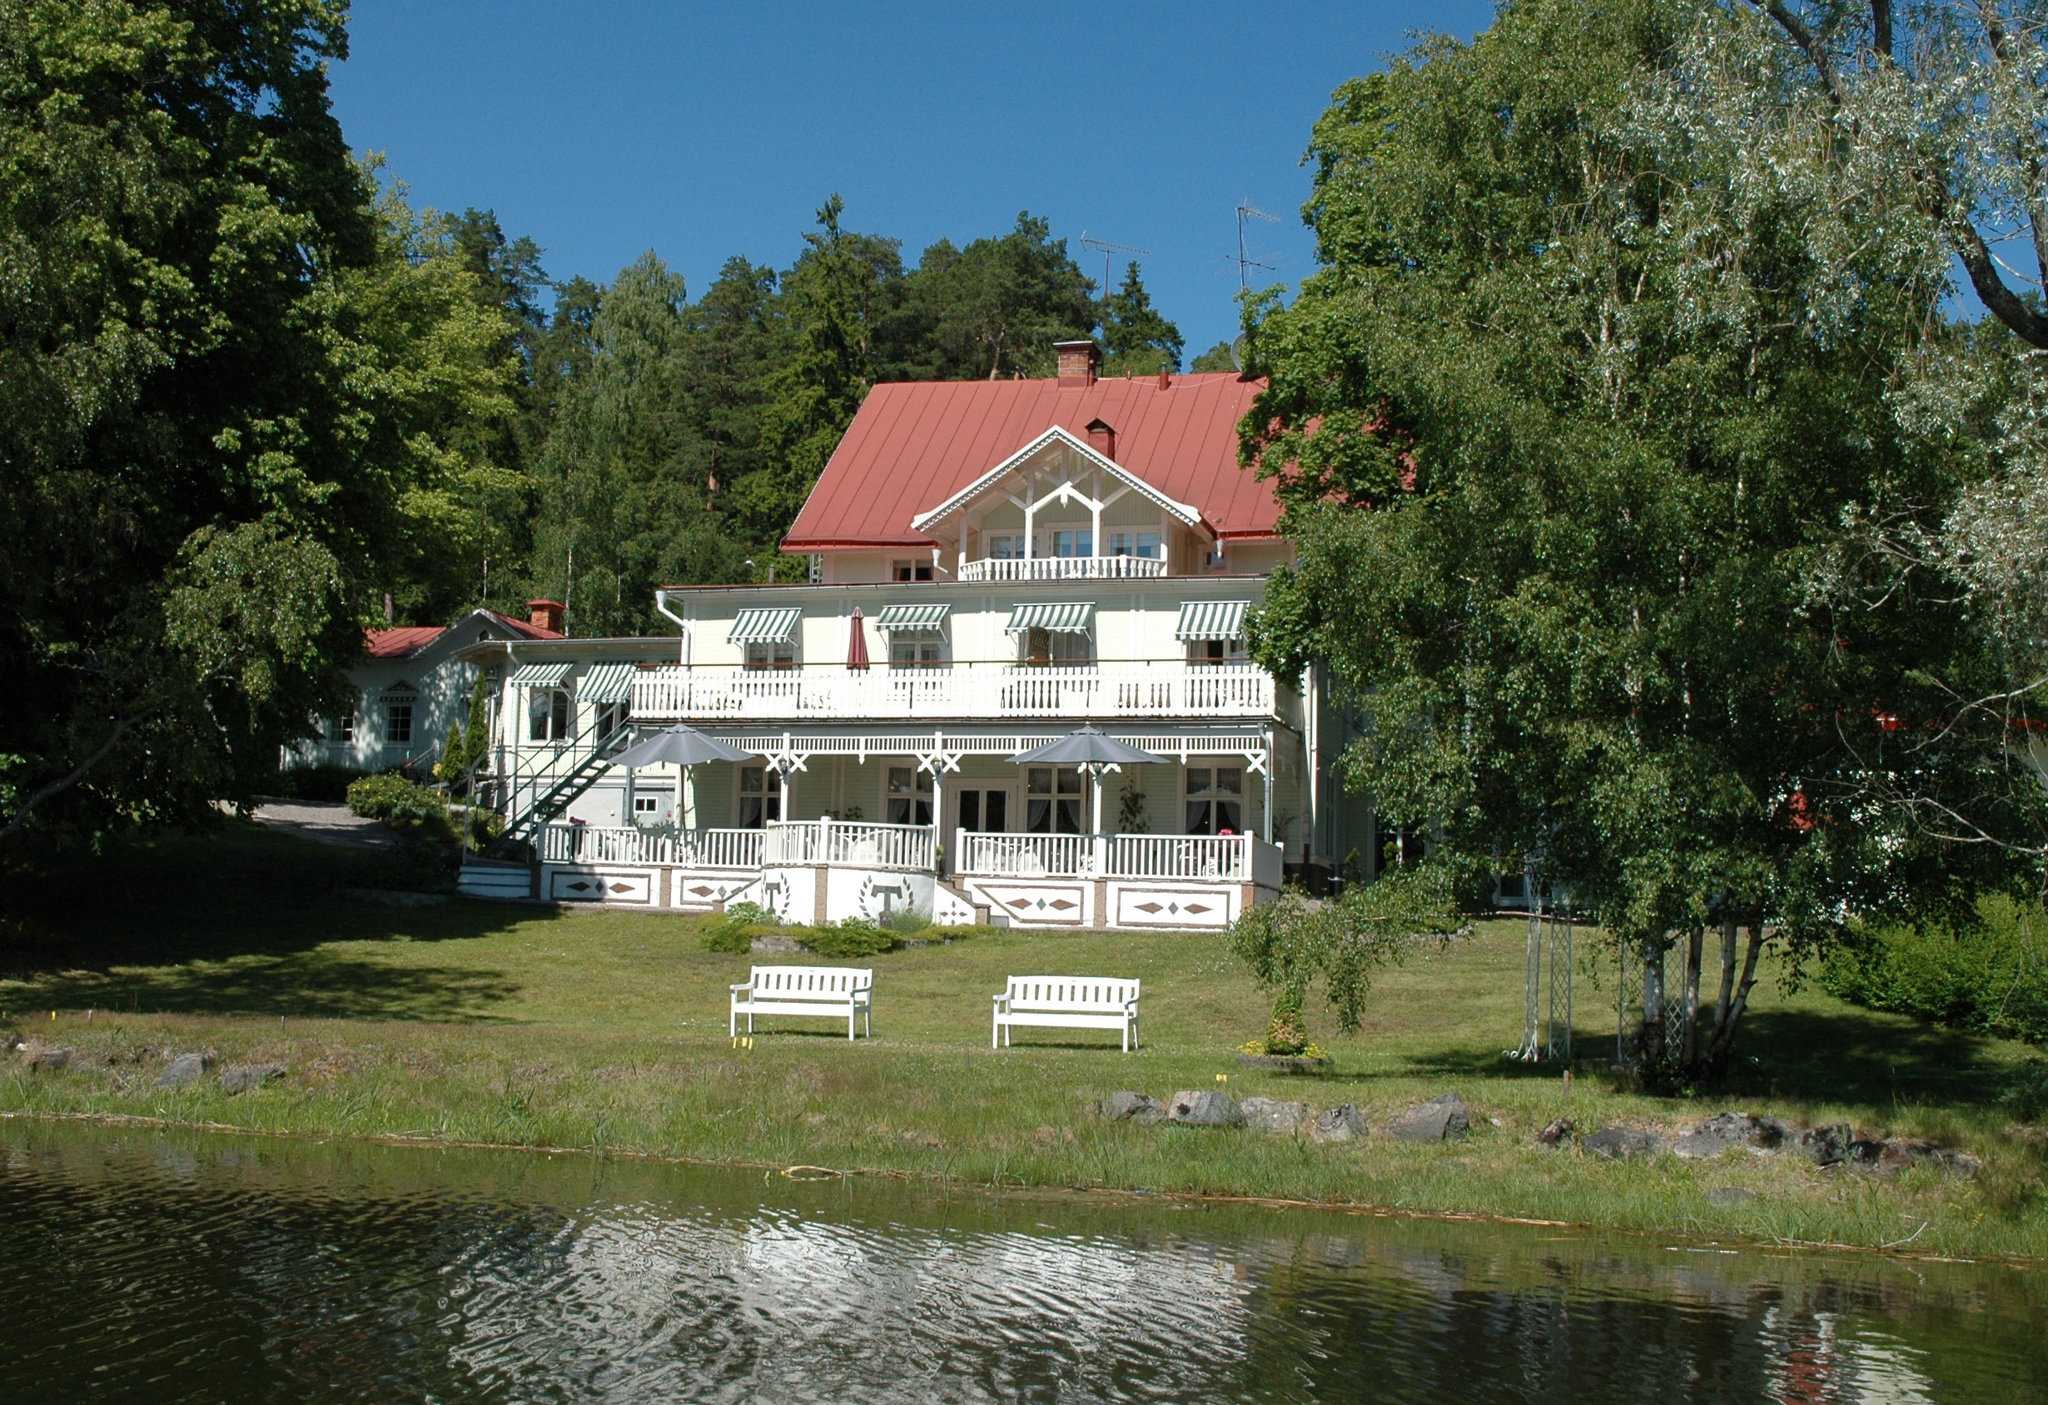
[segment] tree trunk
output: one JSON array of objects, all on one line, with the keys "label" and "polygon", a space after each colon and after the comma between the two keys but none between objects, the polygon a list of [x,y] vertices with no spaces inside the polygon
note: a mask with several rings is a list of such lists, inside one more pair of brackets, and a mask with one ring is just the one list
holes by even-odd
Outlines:
[{"label": "tree trunk", "polygon": [[1646,1064],[1653,1060],[1661,1064],[1665,1050],[1663,960],[1662,940],[1661,936],[1644,936],[1641,945],[1642,969],[1641,1019],[1639,1037],[1639,1059]]},{"label": "tree trunk", "polygon": [[1715,1006],[1717,1030],[1720,1022],[1725,1020],[1733,995],[1736,967],[1737,932],[1733,918],[1724,918],[1721,924],[1721,975],[1718,998]]},{"label": "tree trunk", "polygon": [[[1717,1073],[1724,1069],[1729,1058],[1736,1029],[1755,981],[1756,972],[1765,938],[1765,929],[1760,916],[1749,925],[1748,940],[1741,977],[1731,1001],[1720,1013],[1708,1057],[1709,1068]],[[1732,922],[1727,929],[1732,936]]]},{"label": "tree trunk", "polygon": [[1703,950],[1703,925],[1694,922],[1689,930],[1684,977],[1684,1022],[1682,1043],[1684,1065],[1690,1069],[1696,1065],[1698,1057],[1699,996]]}]

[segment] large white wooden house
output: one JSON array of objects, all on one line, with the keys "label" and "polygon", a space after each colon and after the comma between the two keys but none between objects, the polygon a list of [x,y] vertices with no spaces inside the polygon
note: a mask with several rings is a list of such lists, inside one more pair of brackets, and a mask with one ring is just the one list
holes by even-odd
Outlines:
[{"label": "large white wooden house", "polygon": [[[497,777],[513,836],[533,843],[531,875],[471,873],[474,891],[691,911],[748,899],[793,920],[837,919],[917,906],[944,922],[989,918],[1027,926],[1215,928],[1276,893],[1288,871],[1346,866],[1372,876],[1371,809],[1333,784],[1329,765],[1346,732],[1315,678],[1278,680],[1246,660],[1242,628],[1273,567],[1288,558],[1271,489],[1236,464],[1236,426],[1259,386],[1228,373],[1103,380],[1093,342],[1063,343],[1055,380],[879,385],[872,390],[782,544],[801,583],[664,587],[657,602],[675,637],[627,640],[500,641],[464,652],[498,676]],[[1100,796],[1075,768],[1017,765],[1014,755],[1088,723],[1160,759],[1103,776]],[[606,761],[632,738],[678,722],[731,743],[747,759],[674,771],[621,772]]]}]

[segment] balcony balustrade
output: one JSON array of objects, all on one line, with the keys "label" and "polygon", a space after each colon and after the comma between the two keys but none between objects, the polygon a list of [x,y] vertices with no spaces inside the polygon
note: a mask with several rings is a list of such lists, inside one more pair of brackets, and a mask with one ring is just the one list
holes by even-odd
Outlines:
[{"label": "balcony balustrade", "polygon": [[1270,674],[1249,665],[1201,666],[1162,664],[1094,667],[934,667],[854,671],[837,668],[770,670],[668,667],[641,671],[631,687],[632,718],[641,721],[750,721],[945,718],[995,719],[1064,717],[1273,718],[1282,695]]},{"label": "balcony balustrade", "polygon": [[964,583],[1029,582],[1071,580],[1117,580],[1161,578],[1167,574],[1167,564],[1163,558],[1125,555],[1015,558],[987,558],[960,562],[957,578]]}]

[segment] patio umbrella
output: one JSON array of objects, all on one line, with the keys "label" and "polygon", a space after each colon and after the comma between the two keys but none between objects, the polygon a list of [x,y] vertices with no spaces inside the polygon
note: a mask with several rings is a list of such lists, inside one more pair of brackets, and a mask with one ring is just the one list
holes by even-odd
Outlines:
[{"label": "patio umbrella", "polygon": [[846,666],[849,670],[866,671],[871,665],[865,637],[862,610],[857,606],[853,609],[850,619],[850,634]]},{"label": "patio umbrella", "polygon": [[1010,759],[1018,765],[1071,765],[1090,776],[1093,786],[1092,833],[1102,833],[1102,773],[1129,765],[1164,764],[1168,759],[1127,744],[1107,735],[1090,723],[1072,733],[1017,753]]},{"label": "patio umbrella", "polygon": [[746,760],[749,754],[722,741],[685,726],[676,726],[656,732],[622,751],[612,759],[612,765],[634,769],[651,765],[670,764],[679,768],[676,790],[676,824],[679,831],[685,826],[683,784],[691,767],[716,761],[739,762]]}]

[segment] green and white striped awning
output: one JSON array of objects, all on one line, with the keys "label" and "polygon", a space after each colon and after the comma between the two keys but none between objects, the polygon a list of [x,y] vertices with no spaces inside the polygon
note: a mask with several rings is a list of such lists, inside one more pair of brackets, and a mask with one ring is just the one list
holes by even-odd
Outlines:
[{"label": "green and white striped awning", "polygon": [[1015,605],[1006,627],[1006,633],[1017,634],[1036,629],[1052,632],[1085,633],[1091,628],[1093,603],[1033,603]]},{"label": "green and white striped awning", "polygon": [[633,679],[638,670],[633,663],[610,662],[596,664],[585,674],[578,687],[578,697],[582,701],[598,705],[605,705],[625,700],[629,696]]},{"label": "green and white striped awning", "polygon": [[570,663],[528,663],[514,671],[509,680],[509,686],[530,688],[559,686],[573,670]]},{"label": "green and white striped awning", "polygon": [[1245,617],[1250,601],[1185,601],[1181,606],[1175,636],[1180,641],[1231,641],[1242,637]]},{"label": "green and white striped awning", "polygon": [[874,619],[874,627],[878,632],[900,634],[935,634],[941,632],[951,607],[945,603],[921,603],[906,605],[891,605],[884,608]]},{"label": "green and white striped awning", "polygon": [[800,609],[795,607],[741,609],[728,636],[728,642],[742,645],[756,643],[781,643],[793,640],[801,614]]}]

